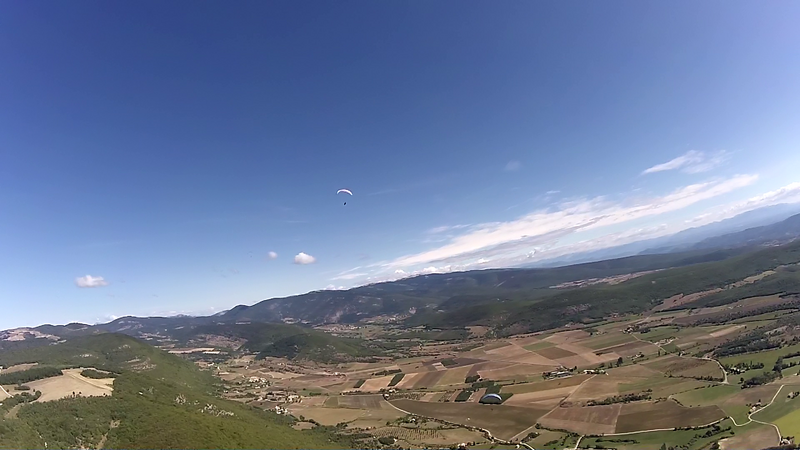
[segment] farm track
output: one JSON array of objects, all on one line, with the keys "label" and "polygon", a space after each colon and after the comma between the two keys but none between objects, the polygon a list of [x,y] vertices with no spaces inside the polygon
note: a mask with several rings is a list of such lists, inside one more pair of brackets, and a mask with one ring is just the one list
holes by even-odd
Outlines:
[{"label": "farm track", "polygon": [[780,441],[782,437],[779,427],[775,424],[761,421],[752,418],[753,415],[758,413],[764,410],[775,402],[782,389],[786,385],[780,385],[778,390],[768,404],[751,413],[748,414],[748,421],[741,424],[737,424],[733,417],[730,417],[732,421],[735,426],[739,427],[747,425],[752,422],[772,426],[776,431],[778,435],[778,441]]}]

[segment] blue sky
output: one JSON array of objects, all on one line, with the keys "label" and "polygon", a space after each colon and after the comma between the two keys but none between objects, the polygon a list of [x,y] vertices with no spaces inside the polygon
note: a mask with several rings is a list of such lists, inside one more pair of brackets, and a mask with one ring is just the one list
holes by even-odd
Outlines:
[{"label": "blue sky", "polygon": [[[272,297],[431,272],[511,265],[670,233],[769,204],[800,200],[800,112],[799,3],[708,2],[317,2],[295,1],[253,2],[9,2],[0,16],[0,216],[0,328],[77,321],[92,322],[129,314],[207,313]],[[339,187],[355,192],[344,206]]]}]

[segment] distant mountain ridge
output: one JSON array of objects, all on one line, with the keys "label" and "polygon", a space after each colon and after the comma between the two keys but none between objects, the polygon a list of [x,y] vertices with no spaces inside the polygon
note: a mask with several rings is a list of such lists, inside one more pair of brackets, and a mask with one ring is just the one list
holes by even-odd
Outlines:
[{"label": "distant mountain ridge", "polygon": [[[790,215],[800,209],[800,204],[772,206],[749,212],[721,222],[685,231],[669,237],[635,243],[613,249],[573,256],[577,259],[596,257],[601,254],[619,255],[614,258],[554,267],[490,269],[451,273],[425,275],[342,290],[324,290],[280,298],[267,299],[252,305],[241,305],[207,316],[138,317],[124,316],[107,323],[93,325],[74,323],[63,325],[43,325],[18,331],[13,339],[17,340],[37,334],[62,338],[108,332],[122,333],[145,338],[152,334],[172,333],[176,329],[222,324],[255,322],[294,323],[302,325],[315,325],[335,323],[355,323],[365,320],[402,322],[420,311],[453,310],[496,302],[526,302],[553,294],[552,286],[592,278],[601,278],[723,260],[752,250],[761,245],[790,242],[800,236],[800,214]],[[747,224],[769,222],[777,217],[782,218],[778,223],[746,228]],[[0,337],[0,349],[13,345],[11,340]],[[719,234],[720,230],[736,229],[735,233]],[[641,253],[634,256],[624,255],[635,251]],[[653,249],[653,243],[666,246]]]}]

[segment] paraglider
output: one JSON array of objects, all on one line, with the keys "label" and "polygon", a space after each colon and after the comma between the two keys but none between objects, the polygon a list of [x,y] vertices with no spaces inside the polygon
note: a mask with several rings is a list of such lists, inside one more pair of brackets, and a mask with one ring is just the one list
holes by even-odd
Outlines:
[{"label": "paraglider", "polygon": [[479,401],[479,403],[486,404],[501,404],[503,401],[501,396],[495,393],[490,393],[492,394],[487,394],[482,397]]},{"label": "paraglider", "polygon": [[[345,193],[350,195],[351,197],[353,194],[350,190],[346,189],[340,189],[337,191],[337,195],[341,193]],[[346,202],[344,202],[344,205],[346,205]]]}]

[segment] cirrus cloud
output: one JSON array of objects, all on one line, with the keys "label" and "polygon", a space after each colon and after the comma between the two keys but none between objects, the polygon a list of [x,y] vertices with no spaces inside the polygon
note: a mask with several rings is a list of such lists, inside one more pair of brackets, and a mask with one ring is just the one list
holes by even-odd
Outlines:
[{"label": "cirrus cloud", "polygon": [[664,163],[655,165],[643,171],[641,175],[673,170],[680,170],[685,173],[695,174],[709,171],[723,163],[730,157],[727,151],[721,151],[711,154],[702,151],[690,150],[684,154]]},{"label": "cirrus cloud", "polygon": [[316,262],[316,258],[303,252],[299,252],[294,258],[294,262],[295,264],[304,265],[312,264],[312,263]]},{"label": "cirrus cloud", "polygon": [[107,286],[109,284],[102,276],[94,277],[90,275],[87,275],[83,277],[78,277],[75,279],[75,283],[78,287],[83,288],[91,288]]}]

